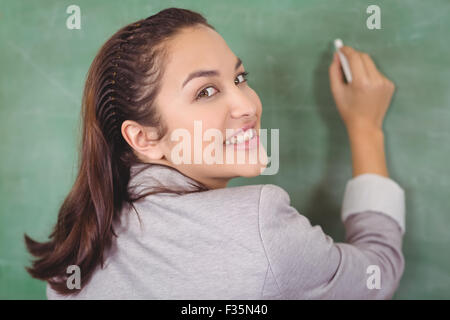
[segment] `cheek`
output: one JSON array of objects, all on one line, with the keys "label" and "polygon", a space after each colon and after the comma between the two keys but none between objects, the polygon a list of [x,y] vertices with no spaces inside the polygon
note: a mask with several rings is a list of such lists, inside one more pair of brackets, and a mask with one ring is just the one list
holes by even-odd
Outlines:
[{"label": "cheek", "polygon": [[[207,134],[211,135],[212,133],[220,131],[222,135],[225,129],[224,129],[227,117],[227,107],[223,104],[211,104],[202,109],[193,116],[192,123],[194,123],[194,120],[198,121],[196,126],[192,125],[192,131],[194,134],[194,128],[196,129],[195,134],[201,132],[201,136],[208,140]],[[204,142],[204,145],[210,143],[208,142]]]},{"label": "cheek", "polygon": [[[165,153],[172,161],[172,150],[176,150],[176,156],[184,157],[185,156],[191,160],[191,163],[194,163],[194,154],[203,155],[203,151],[209,146],[216,141],[215,134],[221,132],[217,140],[217,146],[222,147],[224,137],[221,129],[224,123],[224,117],[221,117],[221,113],[216,108],[215,112],[210,112],[206,111],[201,114],[195,114],[185,115],[184,119],[171,127],[169,130],[164,144],[165,148]],[[185,150],[190,148],[190,156],[184,154],[183,150]],[[173,140],[170,138],[173,134]],[[196,152],[195,148],[199,148]]]}]

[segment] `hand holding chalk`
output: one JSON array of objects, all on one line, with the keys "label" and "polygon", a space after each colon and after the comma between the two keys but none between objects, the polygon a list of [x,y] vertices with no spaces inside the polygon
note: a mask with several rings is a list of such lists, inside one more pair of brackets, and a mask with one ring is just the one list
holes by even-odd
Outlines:
[{"label": "hand holding chalk", "polygon": [[[341,39],[336,39],[335,44],[337,51],[335,58],[329,68],[330,86],[338,110],[349,132],[360,132],[360,128],[381,130],[384,116],[389,106],[395,87],[393,83],[378,71],[373,61],[367,53],[358,51],[348,46],[343,46]],[[344,82],[344,75],[346,79],[348,83]]]},{"label": "hand holding chalk", "polygon": [[343,47],[343,43],[342,40],[338,38],[334,42],[335,48],[338,54],[347,82],[350,83],[352,82],[352,76],[349,64],[347,59],[343,53],[339,50]]}]

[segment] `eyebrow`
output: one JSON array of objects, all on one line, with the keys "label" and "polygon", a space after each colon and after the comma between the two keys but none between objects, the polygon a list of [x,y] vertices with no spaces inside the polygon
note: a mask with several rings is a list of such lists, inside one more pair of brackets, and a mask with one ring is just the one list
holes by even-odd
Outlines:
[{"label": "eyebrow", "polygon": [[[198,77],[205,77],[218,76],[220,75],[219,71],[215,70],[200,70],[190,73],[183,83],[182,86],[182,88],[191,80]],[[241,59],[238,56],[235,66],[235,70],[237,70],[242,63]]]}]

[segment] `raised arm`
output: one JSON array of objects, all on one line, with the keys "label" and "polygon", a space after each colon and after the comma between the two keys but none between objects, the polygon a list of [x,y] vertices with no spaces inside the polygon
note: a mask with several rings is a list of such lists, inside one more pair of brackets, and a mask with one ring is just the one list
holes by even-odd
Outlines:
[{"label": "raised arm", "polygon": [[384,147],[383,120],[395,89],[394,83],[381,74],[368,54],[355,50],[345,45],[341,50],[348,59],[353,77],[353,81],[349,84],[344,82],[339,60],[336,53],[329,69],[330,84],[332,93],[338,110],[346,127],[350,142],[354,177],[364,173],[373,173],[388,177],[388,170],[386,164]]}]

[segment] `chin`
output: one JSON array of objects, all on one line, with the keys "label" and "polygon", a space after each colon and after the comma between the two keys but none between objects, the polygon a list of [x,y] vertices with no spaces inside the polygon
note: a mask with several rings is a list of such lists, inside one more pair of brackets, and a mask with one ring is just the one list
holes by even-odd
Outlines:
[{"label": "chin", "polygon": [[247,177],[247,178],[259,176],[264,170],[265,166],[260,164],[255,164],[249,165],[251,164],[246,164],[236,170],[239,177]]}]

